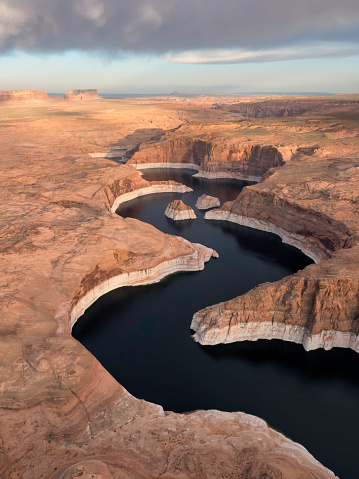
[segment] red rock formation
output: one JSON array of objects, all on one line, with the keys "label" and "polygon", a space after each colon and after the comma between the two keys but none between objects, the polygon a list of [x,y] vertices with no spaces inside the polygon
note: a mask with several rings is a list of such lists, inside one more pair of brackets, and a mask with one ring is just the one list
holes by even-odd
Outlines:
[{"label": "red rock formation", "polygon": [[127,163],[141,168],[150,166],[155,167],[178,165],[193,167],[200,171],[197,176],[212,178],[232,178],[247,179],[257,181],[271,168],[283,165],[284,163],[282,155],[278,149],[271,145],[265,145],[247,143],[241,139],[236,141],[227,137],[219,137],[214,140],[210,139],[210,135],[203,133],[197,125],[185,125],[174,131],[166,133],[158,140],[148,142],[142,145]]},{"label": "red rock formation", "polygon": [[196,203],[196,207],[201,210],[205,210],[217,207],[221,206],[220,205],[220,201],[218,198],[203,194],[201,197],[199,197]]},{"label": "red rock formation", "polygon": [[[0,427],[1,433],[0,476],[5,478],[44,479],[102,476],[106,479],[240,477],[251,479],[266,477],[328,479],[334,477],[304,449],[270,428],[260,419],[241,413],[223,413],[216,411],[199,411],[189,414],[165,413],[161,407],[136,399],[111,377],[88,351],[70,335],[72,312],[96,287],[105,292],[113,279],[122,275],[135,274],[155,280],[151,273],[165,262],[199,269],[208,255],[208,249],[162,233],[150,226],[133,219],[123,219],[110,211],[118,194],[148,185],[132,168],[116,165],[105,159],[87,157],[86,152],[118,141],[119,129],[126,135],[154,119],[158,127],[177,126],[179,119],[170,107],[136,108],[120,120],[116,102],[104,114],[93,109],[91,122],[71,113],[72,106],[63,102],[54,111],[59,113],[44,119],[42,109],[24,118],[23,107],[17,109],[18,119],[2,120],[1,150],[0,281]],[[308,160],[301,158],[291,167],[290,163],[255,188],[253,209],[249,204],[243,211],[258,212],[263,206],[270,207],[273,221],[286,210],[280,206],[295,201],[302,208],[296,218],[304,226],[305,210],[310,209],[347,226],[335,233],[334,223],[324,220],[320,228],[328,227],[331,248],[349,244],[356,231],[358,198],[357,161],[345,147],[348,141],[348,126],[337,149],[342,160],[328,162],[319,155]],[[335,312],[341,329],[347,317],[352,329],[357,293],[355,282],[359,260],[355,248],[336,251],[329,261],[311,267],[279,284],[282,301],[275,291],[276,285],[263,285],[262,290],[269,306],[259,304],[260,310],[268,316],[271,307],[286,319],[304,316],[311,306],[317,316],[306,315],[316,321],[330,321]],[[255,308],[260,300],[258,293],[249,292],[247,304]],[[338,128],[319,125],[331,134],[338,136]],[[350,298],[340,318],[337,313],[344,305],[345,297]],[[324,314],[327,296],[332,301]],[[256,313],[248,307],[247,311],[254,320]],[[208,110],[201,113],[202,119],[207,120]],[[81,106],[77,103],[72,110],[78,112]],[[232,142],[237,130],[229,133]],[[266,197],[265,188],[273,192]]]},{"label": "red rock formation", "polygon": [[31,90],[9,90],[11,91],[2,90],[0,93],[0,103],[7,102],[38,102],[47,101],[51,99],[45,91]]},{"label": "red rock formation", "polygon": [[196,215],[191,207],[185,204],[180,200],[176,200],[170,203],[169,203],[165,211],[165,216],[176,221],[185,220],[196,219]]},{"label": "red rock formation", "polygon": [[[306,157],[296,157],[286,166],[274,172],[259,184],[243,190],[236,201],[227,203],[219,210],[213,210],[206,214],[206,218],[226,220],[264,230],[278,233],[285,241],[298,247],[316,259],[319,263],[276,283],[266,283],[233,300],[206,308],[195,314],[191,328],[196,331],[195,338],[203,344],[274,338],[302,343],[306,349],[341,347],[349,347],[359,352],[359,219],[357,211],[359,184],[359,169],[335,159],[319,160],[317,166],[306,167]],[[323,181],[323,163],[325,163],[325,181]]]}]

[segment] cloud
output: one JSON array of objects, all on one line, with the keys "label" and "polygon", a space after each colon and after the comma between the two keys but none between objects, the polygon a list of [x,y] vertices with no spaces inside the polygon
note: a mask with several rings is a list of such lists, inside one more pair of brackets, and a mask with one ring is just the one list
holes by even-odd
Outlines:
[{"label": "cloud", "polygon": [[172,61],[207,63],[222,63],[250,61],[270,61],[274,59],[309,58],[320,56],[338,56],[353,55],[359,42],[359,15],[358,0],[190,0],[81,0],[0,0],[0,54],[16,50],[31,52],[61,52],[71,50],[102,51],[114,54],[122,52],[165,55]]},{"label": "cloud", "polygon": [[272,49],[255,50],[233,49],[225,49],[199,50],[187,51],[171,55],[166,55],[165,59],[171,62],[197,64],[221,64],[250,63],[269,62],[299,59],[322,58],[337,58],[355,56],[359,56],[359,44],[345,43],[336,43],[329,42],[325,43],[302,44],[291,47],[284,47]]}]

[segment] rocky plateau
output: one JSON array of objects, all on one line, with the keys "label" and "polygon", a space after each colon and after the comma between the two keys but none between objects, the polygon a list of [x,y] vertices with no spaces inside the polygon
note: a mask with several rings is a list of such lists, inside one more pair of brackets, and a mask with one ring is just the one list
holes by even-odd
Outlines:
[{"label": "rocky plateau", "polygon": [[[153,187],[178,187],[175,183],[148,184],[133,166],[175,163],[182,167],[192,163],[202,175],[254,178],[261,182],[244,190],[236,201],[221,206],[221,219],[248,217],[284,231],[312,251],[319,263],[277,283],[261,285],[244,295],[196,314],[197,339],[205,342],[236,340],[241,324],[277,323],[304,328],[309,337],[333,330],[357,338],[359,261],[358,230],[358,116],[345,98],[333,99],[331,114],[242,120],[239,114],[215,109],[212,98],[153,101],[60,102],[52,100],[30,106],[2,103],[0,128],[1,200],[0,233],[1,294],[0,337],[0,477],[15,479],[71,479],[76,477],[117,478],[243,478],[328,479],[336,476],[315,460],[305,449],[269,427],[263,420],[240,412],[199,411],[178,415],[131,396],[71,334],[71,325],[95,299],[116,286],[154,282],[175,271],[200,270],[215,252],[209,248],[161,233],[150,225],[114,214],[115,202],[122,196]],[[121,142],[132,146],[134,136],[140,146],[125,166],[108,159],[89,156]],[[333,345],[326,337],[325,347]],[[238,97],[227,102],[238,103]]]}]

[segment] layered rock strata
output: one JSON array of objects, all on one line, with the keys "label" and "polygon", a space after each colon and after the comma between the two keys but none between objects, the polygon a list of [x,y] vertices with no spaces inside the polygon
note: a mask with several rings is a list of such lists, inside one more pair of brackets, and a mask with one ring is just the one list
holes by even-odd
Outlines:
[{"label": "layered rock strata", "polygon": [[[155,106],[151,103],[109,102],[91,108],[91,122],[87,110],[78,102],[58,102],[26,111],[23,106],[11,105],[11,114],[3,104],[1,146],[0,289],[0,426],[1,432],[0,477],[31,479],[35,478],[60,479],[89,475],[109,478],[242,477],[248,479],[267,477],[329,479],[335,476],[316,461],[306,450],[267,426],[262,420],[242,413],[222,413],[218,411],[199,411],[189,414],[165,413],[161,407],[134,398],[113,378],[86,349],[70,336],[70,323],[89,300],[96,288],[109,289],[113,278],[142,274],[141,279],[170,261],[187,264],[188,258],[200,257],[202,248],[162,233],[150,226],[133,219],[124,219],[110,212],[118,195],[151,186],[132,168],[116,165],[106,159],[88,158],[87,152],[104,151],[105,146],[141,128],[174,128],[182,121],[195,117],[205,121],[219,112],[208,107],[195,105],[194,110],[188,105],[180,113],[170,104]],[[355,179],[356,162],[344,147],[353,135],[349,122],[344,129],[337,128],[337,116],[334,127],[316,119],[309,128],[325,129],[325,135],[343,138],[337,151],[344,158],[337,167],[319,158],[302,159],[306,180],[298,190],[292,184],[286,193],[285,185],[291,183],[290,176],[281,177],[274,200],[280,194],[299,200],[307,195],[331,217],[335,202],[338,218],[353,231],[353,212],[358,203]],[[327,318],[349,298],[340,318],[341,328],[346,318],[355,317],[355,281],[359,262],[357,248],[336,251],[330,260],[309,268],[328,267],[313,272],[312,281],[307,282],[309,294],[315,287],[324,294],[318,297],[316,321],[323,320],[324,300],[332,293],[333,304],[325,313]],[[297,311],[308,309],[313,296],[304,294],[302,299],[298,296]],[[313,150],[313,144],[306,145],[302,138],[309,125],[296,126],[300,140],[290,140]],[[262,145],[255,130],[254,143]],[[333,176],[335,172],[344,182],[338,183]],[[299,291],[293,277],[293,293]],[[343,200],[345,205],[339,214],[338,206]],[[270,125],[279,132],[282,124]],[[283,293],[289,290],[289,284],[284,284]],[[237,130],[229,132],[229,136],[237,135]],[[290,302],[285,313],[289,318]],[[320,166],[313,172],[315,161]],[[226,121],[224,128],[233,128]],[[250,138],[248,128],[243,134]],[[251,296],[248,303],[255,307]]]},{"label": "layered rock strata", "polygon": [[193,191],[191,188],[176,182],[172,181],[164,181],[162,182],[152,182],[146,186],[136,189],[132,191],[124,192],[120,192],[114,201],[111,208],[111,212],[115,212],[121,204],[139,197],[149,195],[151,194],[166,193],[170,192],[175,193],[184,193]]},{"label": "layered rock strata", "polygon": [[33,90],[2,90],[0,93],[0,103],[25,102],[38,102],[47,101],[51,99],[45,91]]},{"label": "layered rock strata", "polygon": [[[294,275],[275,283],[266,283],[233,300],[206,308],[194,315],[191,327],[196,332],[194,338],[202,344],[216,344],[247,340],[278,339],[300,343],[308,350],[318,348],[347,347],[359,352],[359,248],[358,243],[359,221],[357,210],[359,171],[351,162],[327,158],[326,182],[322,180],[322,168],[311,166],[310,173],[305,169],[305,157],[293,159],[291,163],[273,173],[257,186],[244,189],[236,201],[224,204],[222,208],[206,213],[206,219],[223,220],[278,234],[283,241],[300,249],[319,264],[308,267]],[[349,177],[351,187],[347,186]]]},{"label": "layered rock strata", "polygon": [[220,202],[218,198],[203,194],[201,197],[199,197],[197,201],[195,206],[199,209],[201,210],[205,210],[218,207],[220,206]]},{"label": "layered rock strata", "polygon": [[165,211],[165,216],[175,221],[187,220],[196,219],[196,216],[193,210],[190,206],[186,205],[180,200],[176,200],[170,203],[169,203]]},{"label": "layered rock strata", "polygon": [[108,292],[121,287],[130,286],[137,286],[145,284],[152,284],[161,281],[164,277],[178,272],[203,270],[205,262],[209,261],[211,257],[217,258],[218,254],[213,250],[199,244],[192,244],[180,237],[175,238],[180,242],[182,241],[192,248],[192,253],[164,261],[151,268],[147,268],[136,271],[131,271],[114,275],[97,285],[93,278],[94,283],[93,287],[87,292],[88,285],[91,280],[86,276],[86,287],[82,288],[80,292],[76,294],[72,306],[70,317],[70,324],[71,328],[88,307],[92,305],[96,300]]},{"label": "layered rock strata", "polygon": [[[100,160],[89,167],[87,162],[68,162],[64,173],[60,167],[66,159],[53,161],[44,181],[42,164],[38,165],[40,177],[35,176],[23,194],[23,184],[16,181],[18,172],[12,169],[7,170],[8,186],[1,193],[8,206],[1,219],[2,247],[0,261],[1,271],[1,340],[0,359],[1,367],[0,419],[2,435],[6,445],[1,457],[0,472],[3,477],[11,477],[18,472],[26,479],[37,477],[54,478],[72,477],[79,474],[104,474],[108,477],[146,478],[169,477],[180,474],[184,477],[240,475],[256,478],[258,470],[288,476],[303,473],[316,479],[329,479],[335,476],[322,466],[303,448],[271,429],[261,420],[242,413],[198,412],[185,415],[164,412],[161,407],[135,399],[110,376],[90,353],[70,336],[71,325],[86,307],[102,294],[117,286],[157,281],[166,274],[178,271],[200,269],[214,252],[209,249],[160,232],[151,226],[132,219],[124,219],[109,212],[118,194],[148,185],[133,168],[106,165]],[[69,182],[54,181],[58,174]],[[42,186],[41,195],[37,195],[40,181]],[[222,459],[213,463],[213,457]]]},{"label": "layered rock strata", "polygon": [[209,135],[195,129],[195,125],[184,125],[174,131],[165,133],[161,136],[140,146],[138,150],[127,163],[140,169],[149,168],[190,168],[199,171],[195,176],[212,179],[221,178],[243,179],[251,181],[259,181],[264,174],[271,168],[283,165],[284,161],[281,153],[277,148],[267,144],[255,144],[240,140],[234,140],[218,136],[214,139]]}]

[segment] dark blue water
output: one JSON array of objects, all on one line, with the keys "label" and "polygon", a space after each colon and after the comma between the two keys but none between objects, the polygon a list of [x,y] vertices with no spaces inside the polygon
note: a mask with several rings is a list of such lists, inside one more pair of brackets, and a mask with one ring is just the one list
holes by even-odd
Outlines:
[{"label": "dark blue water", "polygon": [[[218,260],[212,259],[202,272],[176,274],[155,285],[123,288],[112,292],[99,299],[79,320],[73,331],[74,336],[94,354],[111,374],[135,396],[162,405],[165,409],[179,412],[213,408],[228,411],[243,411],[264,418],[270,425],[306,447],[319,460],[343,479],[357,478],[358,443],[356,432],[359,426],[359,356],[351,350],[313,351],[308,353],[299,345],[277,341],[261,341],[209,347],[202,347],[191,339],[190,325],[193,314],[201,308],[242,294],[262,282],[277,280],[306,266],[310,261],[297,250],[284,244],[274,235],[235,225],[203,220],[204,214],[194,207],[197,197],[204,193],[219,197],[223,201],[234,199],[245,184],[240,182],[224,183],[193,179],[191,175],[176,171],[152,171],[146,170],[145,179],[174,179],[195,188],[195,193],[154,195],[136,199],[122,206],[118,214],[135,217],[152,224],[163,231],[182,236],[194,242],[199,242],[217,250],[220,256]],[[197,220],[175,223],[164,216],[166,205],[175,198],[180,198],[195,209]]]}]

